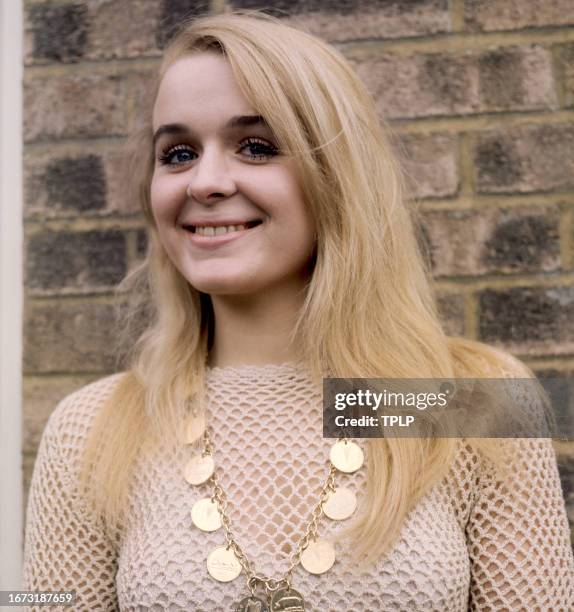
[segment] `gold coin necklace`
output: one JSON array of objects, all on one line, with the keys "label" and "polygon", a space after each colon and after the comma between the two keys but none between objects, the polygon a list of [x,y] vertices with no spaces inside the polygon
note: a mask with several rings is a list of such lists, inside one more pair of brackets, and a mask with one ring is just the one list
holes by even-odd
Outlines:
[{"label": "gold coin necklace", "polygon": [[[245,571],[250,594],[234,604],[233,612],[305,612],[305,602],[303,596],[291,586],[292,573],[299,562],[307,572],[318,575],[327,572],[335,563],[335,549],[329,541],[319,538],[317,534],[317,523],[322,514],[337,521],[348,519],[356,510],[357,502],[355,494],[347,488],[335,485],[335,474],[337,470],[346,473],[356,472],[363,464],[364,456],[361,447],[355,443],[343,438],[332,445],[329,456],[330,468],[318,502],[314,508],[305,534],[290,557],[291,565],[282,579],[276,580],[254,572],[248,559],[237,542],[231,530],[231,523],[227,513],[227,499],[220,485],[213,458],[213,445],[208,429],[205,414],[189,417],[185,431],[185,443],[191,444],[203,436],[204,448],[202,454],[191,457],[184,469],[184,478],[189,484],[197,486],[210,481],[213,487],[213,496],[198,500],[192,507],[191,516],[193,524],[202,531],[209,532],[224,527],[227,544],[215,548],[207,557],[207,571],[216,580],[222,582],[232,581]],[[263,587],[265,591],[264,599],[256,595],[256,590]]]}]

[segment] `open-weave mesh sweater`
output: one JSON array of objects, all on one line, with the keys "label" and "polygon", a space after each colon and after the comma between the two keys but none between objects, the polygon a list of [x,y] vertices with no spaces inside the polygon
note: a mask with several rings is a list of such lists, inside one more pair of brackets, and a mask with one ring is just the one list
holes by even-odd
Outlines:
[{"label": "open-weave mesh sweater", "polygon": [[[294,572],[293,585],[305,597],[307,611],[454,611],[477,610],[574,611],[574,565],[565,508],[551,439],[515,439],[516,456],[510,484],[513,496],[504,495],[462,439],[447,477],[426,494],[408,516],[395,547],[364,574],[349,559],[349,541],[336,543],[337,561],[325,575],[311,575],[299,565]],[[39,448],[28,501],[23,587],[29,590],[76,590],[76,610],[180,610],[208,612],[227,611],[247,593],[244,574],[229,583],[216,582],[206,571],[206,555],[225,542],[223,528],[208,534],[192,524],[190,510],[195,501],[212,494],[209,483],[193,487],[182,478],[183,468],[190,455],[189,447],[170,453],[161,452],[138,462],[129,498],[129,526],[119,538],[108,541],[100,525],[89,521],[82,501],[74,491],[80,453],[93,416],[112,391],[121,373],[94,382],[64,399],[50,417]],[[211,368],[207,371],[208,413],[220,481],[227,495],[233,533],[257,572],[280,579],[289,566],[288,557],[304,532],[329,469],[328,454],[334,440],[322,437],[322,393],[298,363],[276,365]],[[336,482],[356,492],[360,510],[365,491],[366,465],[353,474],[337,473]],[[323,516],[319,522],[318,535],[327,538],[344,526]],[[369,462],[366,440],[357,440]]]}]

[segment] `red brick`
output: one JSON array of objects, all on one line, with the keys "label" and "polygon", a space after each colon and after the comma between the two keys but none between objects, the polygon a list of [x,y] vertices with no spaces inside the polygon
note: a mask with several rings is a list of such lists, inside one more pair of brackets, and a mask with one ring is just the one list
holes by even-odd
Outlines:
[{"label": "red brick", "polygon": [[107,214],[113,212],[131,214],[140,210],[136,202],[129,202],[126,191],[126,158],[124,149],[125,141],[119,139],[117,143],[102,147],[90,142],[58,149],[50,149],[40,152],[26,151],[24,158],[24,203],[26,216],[56,217],[93,214]]},{"label": "red brick", "polygon": [[85,55],[88,36],[88,8],[82,3],[70,3],[61,5],[37,4],[26,7],[24,15],[25,43],[25,63],[36,63],[76,61]]},{"label": "red brick", "polygon": [[459,182],[459,176],[457,160],[457,137],[452,135],[435,133],[437,134],[402,134],[399,142],[395,148],[407,176],[410,193],[417,198],[434,198],[454,196],[458,190]]},{"label": "red brick", "polygon": [[40,289],[51,293],[66,289],[76,290],[80,289],[89,290],[96,288],[111,288],[121,281],[127,271],[125,235],[123,231],[112,229],[102,229],[81,232],[67,231],[43,231],[29,236],[26,243],[25,284],[30,289]]},{"label": "red brick", "polygon": [[434,276],[474,276],[497,273],[530,273],[551,272],[560,270],[559,219],[557,210],[529,207],[503,210],[497,209],[450,211],[431,211],[424,213],[424,227],[430,243],[431,258]]},{"label": "red brick", "polygon": [[574,188],[574,126],[570,124],[550,124],[517,126],[498,131],[485,132],[476,136],[474,144],[474,152],[476,179],[476,188],[479,193],[500,193],[545,191]]},{"label": "red brick", "polygon": [[466,0],[465,5],[465,19],[467,27],[472,30],[492,31],[497,30],[510,30],[533,27],[550,26],[556,26],[574,24],[574,12],[571,0],[495,0]]},{"label": "red brick", "polygon": [[349,59],[376,100],[380,114],[391,119],[491,112],[507,110],[530,110],[555,108],[557,104],[552,75],[550,51],[536,45],[518,47],[510,47],[480,52],[420,54],[409,56],[386,53],[359,59],[350,55]]},{"label": "red brick", "polygon": [[90,59],[98,59],[125,58],[160,55],[156,40],[158,21],[160,14],[159,3],[146,0],[123,0],[119,2],[112,0],[101,0],[96,3],[90,3],[89,21],[90,25],[90,37],[86,57]]},{"label": "red brick", "polygon": [[126,81],[124,76],[113,74],[102,75],[92,71],[74,74],[25,77],[24,92],[24,137],[26,141],[67,138],[125,134],[127,125],[126,102]]},{"label": "red brick", "polygon": [[58,303],[33,302],[28,299],[25,307],[24,326],[24,355],[23,364],[25,374],[56,373],[108,373],[116,370],[115,353],[116,330],[114,328],[114,308],[108,304],[93,303],[77,304],[62,300]]},{"label": "red brick", "polygon": [[437,296],[437,303],[443,326],[447,335],[454,336],[460,336],[464,335],[465,331],[464,302],[463,296],[458,294],[439,292]]},{"label": "red brick", "polygon": [[518,287],[506,289],[488,289],[481,292],[479,296],[480,320],[479,318],[480,339],[503,347],[514,354],[533,356],[556,355],[568,355],[574,351],[574,286],[560,286],[558,287]]},{"label": "red brick", "polygon": [[22,459],[22,477],[23,493],[22,498],[24,527],[26,519],[28,498],[30,485],[36,458],[36,454],[23,454]]},{"label": "red brick", "polygon": [[277,15],[284,21],[297,27],[303,27],[310,32],[330,41],[339,41],[366,38],[392,38],[421,35],[451,31],[451,22],[447,0],[418,0],[414,2],[391,2],[361,3],[360,8],[355,1],[350,3],[346,0],[303,0],[287,3],[283,0],[265,0],[256,5],[251,1],[232,0],[228,3],[234,8],[264,8],[269,11],[278,8]]},{"label": "red brick", "polygon": [[563,86],[565,99],[564,102],[565,107],[570,108],[574,106],[574,44],[569,44],[567,45],[560,46],[558,52],[560,77]]}]

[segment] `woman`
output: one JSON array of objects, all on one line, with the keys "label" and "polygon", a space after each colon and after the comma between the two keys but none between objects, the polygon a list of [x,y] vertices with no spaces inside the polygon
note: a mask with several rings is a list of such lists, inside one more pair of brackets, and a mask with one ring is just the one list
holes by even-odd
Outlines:
[{"label": "woman", "polygon": [[355,441],[337,458],[333,440],[322,437],[321,384],[323,376],[408,378],[529,377],[533,374],[508,354],[468,340],[446,337],[439,323],[428,271],[419,251],[401,177],[368,93],[342,56],[322,41],[263,14],[230,14],[202,17],[186,25],[165,51],[148,118],[136,137],[129,177],[146,216],[150,243],[146,262],[131,281],[148,317],[125,372],[99,380],[64,399],[52,415],[42,439],[30,493],[24,570],[26,589],[76,590],[77,609],[294,610],[568,610],[574,605],[573,557],[551,439],[496,440],[485,438],[384,438]]}]

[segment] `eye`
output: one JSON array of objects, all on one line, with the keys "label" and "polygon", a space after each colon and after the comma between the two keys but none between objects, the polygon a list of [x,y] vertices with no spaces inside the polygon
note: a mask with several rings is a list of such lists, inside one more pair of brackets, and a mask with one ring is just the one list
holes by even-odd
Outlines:
[{"label": "eye", "polygon": [[[194,160],[195,153],[190,146],[183,144],[169,145],[160,151],[158,156],[158,160],[162,165],[175,166],[186,164]],[[239,151],[248,150],[252,152],[247,153],[247,157],[253,160],[261,160],[278,155],[279,151],[275,146],[260,138],[250,137],[241,142]]]},{"label": "eye", "polygon": [[278,149],[274,146],[261,139],[257,138],[247,138],[242,144],[241,148],[250,148],[256,152],[248,156],[254,159],[260,159],[268,157],[272,157],[279,154]]},{"label": "eye", "polygon": [[158,157],[159,162],[166,165],[179,165],[191,161],[190,156],[194,154],[192,150],[187,145],[180,144],[173,146],[169,146],[161,151]]}]

